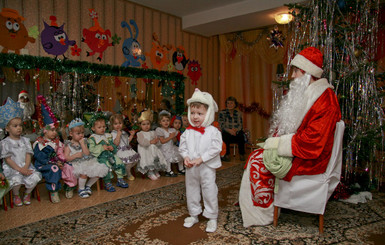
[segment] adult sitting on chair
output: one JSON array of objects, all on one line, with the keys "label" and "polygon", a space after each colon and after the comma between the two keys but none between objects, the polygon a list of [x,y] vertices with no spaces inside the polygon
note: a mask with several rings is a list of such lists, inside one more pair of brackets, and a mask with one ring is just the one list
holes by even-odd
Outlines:
[{"label": "adult sitting on chair", "polygon": [[230,161],[229,155],[231,150],[230,145],[232,143],[236,143],[238,146],[241,161],[245,161],[245,140],[244,136],[243,127],[242,113],[236,109],[238,105],[237,99],[231,96],[226,99],[226,109],[219,111],[219,117],[218,121],[220,125],[222,133],[222,138],[226,145],[226,154],[223,158],[224,161]]},{"label": "adult sitting on chair", "polygon": [[247,162],[241,185],[239,200],[244,226],[259,225],[267,225],[273,223],[273,209],[275,177],[289,181],[296,175],[315,175],[324,173],[328,165],[331,156],[334,139],[336,124],[341,118],[341,114],[337,98],[332,87],[325,78],[320,78],[322,74],[323,54],[313,46],[305,49],[295,56],[291,63],[294,68],[289,92],[284,96],[277,111],[273,114],[269,137],[265,142],[264,147],[253,152]]}]

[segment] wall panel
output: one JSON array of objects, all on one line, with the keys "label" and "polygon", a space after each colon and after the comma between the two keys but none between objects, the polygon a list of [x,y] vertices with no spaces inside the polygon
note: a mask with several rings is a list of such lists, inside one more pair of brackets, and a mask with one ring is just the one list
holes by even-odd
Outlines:
[{"label": "wall panel", "polygon": [[[25,25],[27,30],[36,24],[40,33],[44,29],[43,20],[50,24],[49,15],[55,15],[59,26],[63,25],[70,39],[75,40],[81,51],[80,56],[70,56],[71,49],[67,51],[66,56],[73,60],[79,60],[101,64],[120,65],[125,61],[122,51],[123,40],[131,36],[127,28],[121,28],[121,21],[135,20],[139,29],[139,35],[137,39],[141,45],[144,53],[148,53],[151,50],[154,32],[158,37],[161,45],[171,44],[174,48],[182,45],[186,51],[186,56],[191,60],[197,60],[201,65],[203,74],[197,84],[200,89],[212,93],[215,99],[219,99],[219,76],[218,47],[219,43],[217,37],[208,38],[182,31],[180,18],[124,0],[111,0],[107,1],[101,0],[2,0],[0,4],[0,8],[12,8],[18,10],[20,14],[26,18]],[[120,44],[108,48],[104,54],[101,62],[97,60],[99,53],[87,58],[86,51],[92,51],[85,43],[81,42],[83,29],[94,26],[94,22],[88,13],[90,8],[94,8],[98,15],[98,22],[103,29],[110,29],[112,34],[121,37]],[[116,99],[116,92],[128,93],[129,89],[127,85],[129,79],[121,78],[123,84],[119,88],[115,88],[115,78],[105,78],[97,85],[101,94],[105,93],[108,100],[104,106],[103,110],[112,110]],[[28,43],[25,48],[30,55],[53,57],[42,49],[39,35],[34,44]],[[189,98],[195,89],[187,75],[187,66],[184,72],[185,78],[185,98]],[[145,86],[142,79],[137,79],[138,85],[138,99],[144,99]],[[161,98],[158,86],[158,82],[154,81],[154,101],[157,106]],[[174,50],[169,50],[168,56],[171,63]],[[147,56],[146,63],[148,67],[152,68],[151,62]],[[167,71],[167,65],[162,69]]]}]

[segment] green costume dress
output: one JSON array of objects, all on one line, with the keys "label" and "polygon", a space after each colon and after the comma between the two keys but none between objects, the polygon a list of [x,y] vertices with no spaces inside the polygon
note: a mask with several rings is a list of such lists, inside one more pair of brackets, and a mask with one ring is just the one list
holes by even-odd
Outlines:
[{"label": "green costume dress", "polygon": [[[110,183],[112,178],[114,177],[112,172],[116,173],[118,179],[123,178],[126,174],[125,166],[121,159],[116,155],[117,151],[117,146],[113,143],[113,139],[112,134],[106,133],[102,135],[93,134],[89,137],[88,141],[89,149],[92,155],[97,158],[98,162],[104,164],[109,168],[109,172],[103,179],[105,183]],[[108,145],[113,146],[114,150],[112,151],[105,150],[102,145]]]}]

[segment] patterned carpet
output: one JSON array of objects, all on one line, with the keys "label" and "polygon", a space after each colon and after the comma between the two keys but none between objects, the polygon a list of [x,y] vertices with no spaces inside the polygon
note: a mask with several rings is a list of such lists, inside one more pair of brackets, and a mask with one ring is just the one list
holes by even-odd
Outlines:
[{"label": "patterned carpet", "polygon": [[163,187],[155,190],[128,197],[52,218],[6,231],[0,233],[0,244],[165,244],[312,244],[375,244],[372,238],[384,237],[385,217],[385,193],[374,193],[373,200],[367,203],[356,205],[333,201],[329,202],[327,208],[325,216],[325,233],[322,237],[318,235],[318,216],[284,210],[281,214],[277,229],[272,226],[244,228],[242,224],[241,215],[239,207],[234,205],[237,201],[239,186],[242,174],[242,169],[239,165],[217,172],[217,181],[219,188],[220,213],[217,232],[208,234],[205,230],[207,220],[201,216],[199,223],[189,229],[183,228],[183,220],[188,215],[186,205],[184,183],[180,183]]}]

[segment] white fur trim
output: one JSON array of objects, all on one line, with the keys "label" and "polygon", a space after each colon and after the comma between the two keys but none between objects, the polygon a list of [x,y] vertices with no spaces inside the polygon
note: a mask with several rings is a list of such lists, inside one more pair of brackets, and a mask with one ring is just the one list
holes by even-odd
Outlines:
[{"label": "white fur trim", "polygon": [[281,138],[279,143],[277,151],[279,156],[292,157],[293,157],[291,144],[292,140],[292,137],[295,135],[293,134],[289,134],[279,137]]},{"label": "white fur trim", "polygon": [[267,149],[277,149],[280,141],[280,137],[271,137],[266,140],[263,148],[266,150]]},{"label": "white fur trim", "polygon": [[291,62],[291,65],[299,68],[316,77],[319,78],[322,76],[323,70],[323,69],[314,64],[309,60],[303,56],[299,54],[297,54]]},{"label": "white fur trim", "polygon": [[218,107],[212,96],[208,93],[206,92],[202,92],[197,88],[196,88],[191,98],[187,100],[188,108],[188,118],[190,125],[195,126],[192,122],[190,118],[190,104],[194,102],[198,102],[209,105],[208,106],[208,107],[205,119],[203,123],[202,124],[203,128],[211,125],[215,118],[215,112],[218,112]]}]

